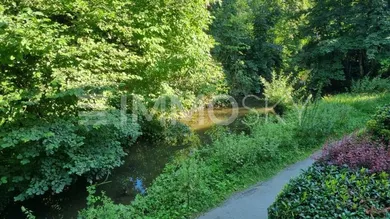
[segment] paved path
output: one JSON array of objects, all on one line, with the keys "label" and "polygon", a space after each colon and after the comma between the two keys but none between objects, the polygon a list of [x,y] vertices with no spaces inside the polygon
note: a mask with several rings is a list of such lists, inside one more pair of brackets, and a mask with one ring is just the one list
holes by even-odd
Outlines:
[{"label": "paved path", "polygon": [[277,196],[288,182],[292,178],[296,177],[301,173],[303,169],[306,169],[314,163],[314,159],[310,158],[297,163],[287,168],[270,180],[253,187],[243,192],[237,194],[232,197],[221,206],[203,215],[198,219],[268,219],[267,209],[275,200]]}]

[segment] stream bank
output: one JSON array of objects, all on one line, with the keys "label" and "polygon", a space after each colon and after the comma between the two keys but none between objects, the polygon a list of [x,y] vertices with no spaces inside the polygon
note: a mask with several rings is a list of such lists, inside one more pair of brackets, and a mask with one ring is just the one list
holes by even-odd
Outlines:
[{"label": "stream bank", "polygon": [[[137,194],[143,194],[156,177],[161,174],[166,164],[180,154],[187,148],[183,146],[178,146],[162,145],[157,142],[152,143],[144,141],[137,143],[128,149],[128,155],[124,159],[124,164],[120,167],[116,168],[108,178],[106,183],[98,187],[98,191],[103,192],[116,203],[126,204],[130,204]],[[1,218],[10,219],[26,218],[24,214],[21,210],[21,205],[32,211],[35,217],[45,219],[70,219],[77,218],[78,212],[86,207],[86,199],[88,195],[86,188],[89,183],[81,179],[58,195],[52,195],[48,194],[22,202],[13,203],[6,208],[0,215]],[[208,113],[196,112],[191,115],[190,119],[181,121],[190,127],[192,131],[198,134],[203,144],[207,143],[206,132],[215,125],[214,119]],[[248,107],[238,106],[238,119],[229,126],[238,132],[242,131],[240,125],[239,119],[242,118],[252,110],[256,110],[260,112],[268,111],[271,109],[265,109],[262,102],[253,97],[247,104]],[[219,121],[223,121],[231,117],[233,109],[229,107],[225,107],[211,110],[213,114]]]}]

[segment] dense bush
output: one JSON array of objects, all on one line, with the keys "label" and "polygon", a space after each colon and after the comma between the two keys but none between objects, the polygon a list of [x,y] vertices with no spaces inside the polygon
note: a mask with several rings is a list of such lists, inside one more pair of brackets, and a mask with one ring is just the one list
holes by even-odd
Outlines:
[{"label": "dense bush", "polygon": [[261,133],[264,135],[249,137],[245,135],[235,135],[231,134],[224,137],[214,142],[211,149],[212,153],[210,159],[214,159],[214,162],[218,162],[223,166],[223,170],[227,173],[231,173],[237,171],[246,166],[252,166],[257,165],[264,162],[270,161],[274,161],[278,160],[278,150],[281,145],[279,140],[281,135],[277,133],[273,132],[269,129],[265,129],[271,131],[267,133]]},{"label": "dense bush", "polygon": [[363,79],[355,81],[352,82],[351,91],[353,93],[378,93],[390,91],[390,81],[387,77],[386,79],[378,77],[374,78],[365,77]]},{"label": "dense bush", "polygon": [[297,178],[292,180],[284,189],[275,202],[268,209],[270,219],[312,218],[387,218],[390,216],[389,212],[390,200],[390,175],[384,172],[376,174],[372,174],[365,168],[352,172],[349,168],[326,165],[315,164]]},{"label": "dense bush", "polygon": [[[138,195],[130,206],[121,206],[113,205],[110,200],[105,199],[103,203],[89,203],[88,209],[81,212],[80,218],[98,218],[102,215],[105,215],[105,218],[117,218],[117,215],[122,215],[122,218],[180,218],[187,217],[198,211],[197,209],[202,209],[211,206],[217,199],[220,192],[217,188],[211,189],[219,184],[220,174],[212,174],[216,167],[206,165],[202,159],[191,157],[177,163],[172,163],[166,167],[164,171],[154,182],[152,186],[147,189],[147,196]],[[224,184],[220,184],[222,190]],[[88,199],[94,199],[94,195]]]},{"label": "dense bush", "polygon": [[120,114],[113,112],[109,115],[108,112],[102,121],[100,117],[94,118],[90,117],[82,121],[57,120],[56,122],[48,123],[41,123],[37,122],[28,128],[22,128],[11,130],[5,134],[0,132],[0,146],[1,150],[0,157],[0,167],[1,177],[0,186],[16,193],[15,200],[23,200],[37,195],[41,195],[47,192],[58,193],[62,192],[65,187],[70,185],[80,176],[86,177],[90,180],[98,179],[106,176],[114,168],[120,166],[122,162],[121,158],[127,154],[124,151],[124,147],[129,147],[137,138],[140,134],[138,124],[130,122],[122,123]]},{"label": "dense bush", "polygon": [[385,147],[386,146],[381,143],[374,142],[367,137],[359,137],[352,135],[343,138],[342,140],[333,143],[329,143],[325,145],[322,155],[319,159],[319,162],[326,164],[336,165],[341,167],[346,166],[354,170],[362,168],[366,168],[371,172],[375,172],[379,173],[384,171],[390,173],[390,150]]},{"label": "dense bush", "polygon": [[271,149],[276,148],[280,150],[294,151],[298,149],[299,145],[299,141],[296,137],[298,123],[297,118],[287,114],[284,118],[270,115],[266,118],[258,119],[258,123],[251,128],[251,134],[255,139],[256,142],[263,147]]},{"label": "dense bush", "polygon": [[307,107],[295,109],[293,114],[299,116],[298,120],[300,123],[298,134],[301,136],[299,138],[303,140],[301,145],[313,145],[305,143],[308,140],[313,140],[326,138],[329,134],[341,137],[346,132],[352,132],[357,129],[364,127],[372,115],[373,111],[377,108],[387,104],[390,102],[390,95],[386,93],[381,94],[341,94],[333,96],[325,96],[320,101],[316,101],[312,104],[308,104]]},{"label": "dense bush", "polygon": [[[123,91],[140,95],[149,101],[163,95],[175,95],[179,97],[192,98],[200,94],[209,94],[215,91],[223,80],[222,73],[210,57],[210,50],[213,44],[212,38],[205,33],[211,21],[211,17],[206,7],[209,1],[185,2],[179,3],[167,0],[159,2],[139,1],[116,1],[86,0],[66,2],[51,1],[49,2],[21,0],[22,1],[2,1],[0,8],[0,15],[2,22],[0,36],[1,54],[5,54],[0,61],[2,68],[0,80],[7,89],[0,89],[7,99],[13,97],[18,98],[14,92],[16,88],[27,89],[35,99],[44,92],[56,93],[70,89],[80,88],[87,92],[102,94],[102,90],[112,93],[119,93]],[[45,85],[47,89],[33,89],[35,84]],[[26,94],[20,94],[24,98]]]},{"label": "dense bush", "polygon": [[[59,193],[79,176],[87,177],[92,180],[107,175],[113,168],[122,165],[121,159],[125,154],[123,147],[128,147],[140,134],[138,124],[129,121],[126,125],[122,126],[120,120],[123,115],[116,114],[115,122],[111,121],[110,111],[119,109],[119,96],[124,95],[140,97],[145,105],[152,104],[161,96],[176,96],[185,108],[189,108],[199,95],[209,96],[222,91],[224,82],[222,71],[210,56],[210,50],[213,45],[213,40],[206,32],[211,21],[211,17],[207,7],[210,1],[186,1],[178,2],[169,0],[155,1],[138,0],[120,1],[85,0],[75,1],[5,0],[0,2],[0,165],[1,189],[11,190],[17,195],[16,200],[21,200],[48,192]],[[186,131],[186,127],[180,125],[164,129],[163,138],[175,143],[177,134]],[[92,123],[85,123],[84,115],[98,115]],[[117,103],[113,104],[111,99],[118,99]]]},{"label": "dense bush", "polygon": [[373,117],[367,124],[369,131],[371,131],[374,136],[387,142],[390,141],[390,105],[386,105],[386,106],[381,107],[378,111]]},{"label": "dense bush", "polygon": [[279,75],[278,76],[276,72],[274,72],[273,71],[271,80],[269,81],[263,77],[260,77],[260,79],[264,88],[263,94],[271,104],[277,104],[285,107],[292,106],[294,101],[293,99],[295,90],[294,87],[294,80],[291,76]]}]

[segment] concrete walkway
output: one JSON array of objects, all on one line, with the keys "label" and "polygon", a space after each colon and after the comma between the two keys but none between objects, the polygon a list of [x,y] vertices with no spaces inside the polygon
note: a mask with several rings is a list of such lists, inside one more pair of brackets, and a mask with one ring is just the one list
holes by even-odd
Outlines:
[{"label": "concrete walkway", "polygon": [[277,196],[288,182],[292,178],[296,177],[301,173],[303,169],[306,169],[314,163],[314,159],[310,158],[297,163],[287,168],[270,180],[262,183],[247,190],[239,193],[233,196],[221,206],[203,215],[198,219],[268,219],[267,209],[275,200]]}]

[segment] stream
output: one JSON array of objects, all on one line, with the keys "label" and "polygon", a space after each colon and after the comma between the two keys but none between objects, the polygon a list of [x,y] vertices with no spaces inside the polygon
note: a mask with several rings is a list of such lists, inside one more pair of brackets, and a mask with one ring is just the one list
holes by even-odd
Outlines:
[{"label": "stream", "polygon": [[[137,194],[143,194],[153,181],[162,171],[167,163],[177,155],[185,147],[153,144],[145,142],[138,142],[127,151],[128,155],[124,159],[124,164],[120,167],[116,168],[107,179],[108,182],[98,187],[98,191],[102,191],[116,203],[126,204],[130,204]],[[86,207],[86,203],[87,193],[86,188],[89,184],[84,180],[81,179],[58,195],[48,195],[41,196],[22,202],[11,203],[0,215],[0,218],[11,219],[21,219],[26,218],[24,214],[21,210],[21,205],[32,211],[34,216],[39,219],[70,219],[77,218],[78,212]],[[191,118],[181,121],[186,124],[203,139],[206,131],[215,125],[215,117],[220,121],[226,120],[232,115],[233,111],[231,107],[213,109],[214,119],[207,112],[203,113],[199,112],[191,114]],[[246,101],[246,106],[261,112],[273,110],[263,108],[263,103],[255,98],[251,98]],[[238,107],[238,119],[244,116],[251,110],[243,107]],[[234,127],[237,127],[236,121]]]}]

